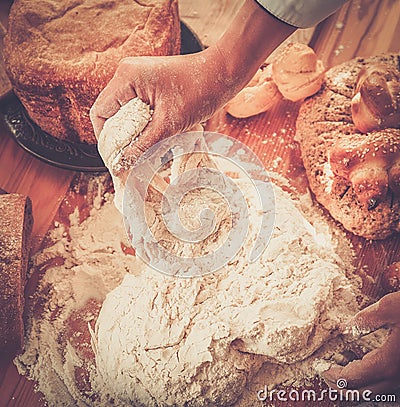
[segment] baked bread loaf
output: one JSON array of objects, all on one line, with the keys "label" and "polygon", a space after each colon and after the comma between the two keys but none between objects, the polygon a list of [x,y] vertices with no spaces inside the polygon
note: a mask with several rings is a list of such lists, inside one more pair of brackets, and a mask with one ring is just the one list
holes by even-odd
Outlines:
[{"label": "baked bread loaf", "polygon": [[0,197],[0,353],[8,353],[17,351],[22,349],[24,334],[23,314],[24,302],[24,291],[26,278],[26,274],[30,247],[30,239],[33,223],[31,202],[28,197],[18,194],[2,194]]},{"label": "baked bread loaf", "polygon": [[304,44],[298,43],[289,43],[277,56],[272,63],[272,76],[279,90],[285,98],[294,102],[304,99],[308,96],[312,95],[320,89],[324,78],[325,69],[322,61],[318,59],[313,49]]},{"label": "baked bread loaf", "polygon": [[247,85],[232,99],[225,106],[225,110],[232,116],[238,118],[247,118],[269,110],[284,98],[296,102],[305,98],[317,92],[320,88],[323,82],[325,69],[322,61],[318,59],[313,49],[304,44],[290,42],[277,53],[271,63],[268,63],[261,67]]},{"label": "baked bread loaf", "polygon": [[15,0],[10,12],[8,32],[5,38],[5,56],[6,68],[15,92],[22,102],[32,120],[38,124],[43,130],[58,138],[76,142],[80,141],[95,144],[96,140],[89,116],[89,111],[97,96],[112,77],[120,60],[128,56],[177,54],[180,50],[180,26],[177,0],[122,0],[118,1],[98,0]]},{"label": "baked bread loaf", "polygon": [[270,64],[259,69],[249,83],[232,99],[225,105],[226,111],[232,116],[238,118],[247,118],[269,110],[283,98],[277,86],[272,78],[272,68]]},{"label": "baked bread loaf", "polygon": [[[300,109],[296,125],[296,138],[300,145],[303,160],[310,186],[317,200],[349,231],[369,239],[382,239],[400,230],[400,122],[392,119],[396,108],[391,90],[398,86],[393,82],[398,75],[400,64],[400,54],[388,54],[366,58],[357,58],[332,68],[326,74],[322,89],[315,95],[305,100]],[[361,93],[366,94],[368,106],[373,107],[379,126],[368,131],[354,119],[354,100],[360,90],[367,85]],[[375,82],[385,94],[376,96],[377,89],[371,86],[371,82]],[[365,72],[374,72],[374,77],[365,78]],[[375,78],[379,66],[379,81]],[[390,105],[381,101],[390,100]]]}]

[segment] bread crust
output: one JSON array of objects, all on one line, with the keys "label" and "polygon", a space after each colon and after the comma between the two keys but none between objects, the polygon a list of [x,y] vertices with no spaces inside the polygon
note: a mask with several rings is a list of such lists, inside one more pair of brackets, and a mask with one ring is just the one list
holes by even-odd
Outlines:
[{"label": "bread crust", "polygon": [[23,345],[24,333],[23,313],[24,305],[24,292],[29,255],[31,234],[33,222],[31,201],[28,197],[18,194],[5,194],[0,196],[0,328],[0,353],[8,353],[17,351],[22,349]]},{"label": "bread crust", "polygon": [[400,70],[400,54],[387,54],[368,58],[357,58],[334,67],[327,71],[324,84],[319,92],[312,97],[305,100],[300,109],[296,125],[296,139],[299,143],[302,157],[311,189],[317,199],[344,228],[357,235],[370,239],[383,239],[400,230],[400,195],[389,189],[376,206],[371,208],[362,203],[348,178],[340,176],[334,173],[330,164],[330,156],[336,145],[353,145],[357,140],[364,141],[366,137],[374,145],[386,139],[391,140],[390,147],[400,151],[400,128],[389,128],[377,131],[368,132],[364,134],[357,130],[352,120],[351,103],[358,75],[361,70],[369,65],[379,63],[387,64],[397,70]]},{"label": "bread crust", "polygon": [[180,50],[180,26],[177,0],[119,0],[43,0],[36,2],[28,0],[15,0],[10,11],[8,30],[4,42],[4,51],[6,68],[15,92],[22,102],[31,118],[45,131],[58,138],[77,142],[81,141],[94,144],[96,140],[89,116],[89,110],[98,95],[112,77],[120,60],[129,56],[178,54]]}]

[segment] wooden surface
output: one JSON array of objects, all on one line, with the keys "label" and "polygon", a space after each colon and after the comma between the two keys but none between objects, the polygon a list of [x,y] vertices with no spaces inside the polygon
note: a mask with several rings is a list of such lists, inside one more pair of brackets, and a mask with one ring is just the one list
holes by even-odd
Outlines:
[{"label": "wooden surface", "polygon": [[[353,0],[314,30],[305,30],[300,36],[309,37],[312,45],[328,67],[358,55],[366,56],[386,51],[399,51],[400,23],[400,0]],[[18,192],[27,194],[32,198],[35,221],[34,232],[34,251],[38,248],[43,237],[50,226],[60,206],[70,189],[71,182],[77,174],[73,172],[55,168],[39,161],[21,150],[14,142],[4,128],[0,128],[0,187],[10,192]],[[208,122],[208,130],[215,130],[237,138],[246,143],[257,153],[267,168],[282,173],[299,185],[304,185],[305,179],[297,145],[293,141],[298,104],[284,102],[271,111],[250,119],[240,120],[230,118],[224,112],[220,112]],[[211,45],[219,38],[243,0],[180,0],[181,17],[198,35],[205,45]],[[365,281],[366,291],[375,297],[380,295],[376,282],[379,273],[386,264],[399,259],[400,238],[397,236],[382,242],[370,242],[360,238],[351,237],[357,256],[357,266]],[[37,407],[45,405],[39,395],[34,392],[34,384],[19,375],[11,362],[3,358],[0,362],[0,406]],[[4,94],[10,88],[0,61],[0,94]],[[0,1],[0,23],[6,24],[9,1]]]}]

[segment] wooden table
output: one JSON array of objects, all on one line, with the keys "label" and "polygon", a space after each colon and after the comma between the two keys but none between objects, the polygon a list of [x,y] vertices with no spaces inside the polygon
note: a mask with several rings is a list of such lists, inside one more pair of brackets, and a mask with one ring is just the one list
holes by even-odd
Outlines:
[{"label": "wooden table", "polygon": [[[367,56],[387,51],[399,51],[400,25],[400,0],[353,0],[315,29],[299,31],[296,35],[299,40],[309,41],[328,68],[356,56]],[[21,149],[11,138],[5,128],[0,128],[0,187],[10,192],[18,192],[29,195],[32,199],[35,222],[33,231],[34,239],[33,252],[39,248],[42,240],[52,223],[77,173],[53,167],[36,159]],[[223,112],[218,113],[208,122],[208,129],[221,132],[245,142],[258,155],[267,168],[283,174],[300,185],[305,179],[297,145],[293,140],[298,103],[284,102],[271,111],[249,119],[241,120],[230,118]],[[181,17],[197,34],[206,46],[213,44],[219,38],[244,0],[180,0]],[[376,280],[384,266],[400,259],[399,249],[400,239],[398,235],[384,241],[372,242],[358,237],[350,236],[357,254],[357,267],[365,281],[365,291],[375,298],[381,295]],[[37,407],[45,405],[38,394],[34,392],[34,384],[19,375],[11,361],[2,359],[0,363],[0,406]],[[0,95],[5,94],[10,88],[0,57]],[[0,2],[0,22],[6,27],[9,7],[11,0]],[[269,143],[262,143],[267,138]]]}]

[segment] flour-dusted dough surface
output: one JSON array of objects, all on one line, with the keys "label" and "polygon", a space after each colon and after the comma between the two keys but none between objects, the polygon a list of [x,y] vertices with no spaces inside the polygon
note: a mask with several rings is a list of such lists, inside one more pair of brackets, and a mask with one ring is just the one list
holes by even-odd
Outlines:
[{"label": "flour-dusted dough surface", "polygon": [[117,165],[119,156],[124,148],[128,146],[133,140],[138,137],[140,133],[146,126],[151,119],[151,114],[150,107],[138,98],[134,98],[121,107],[115,115],[105,121],[103,128],[99,136],[98,143],[99,152],[103,160],[112,173],[114,173]]},{"label": "flour-dusted dough surface", "polygon": [[98,143],[98,149],[101,156],[112,177],[115,192],[114,199],[114,203],[118,210],[122,213],[124,190],[124,183],[120,176],[115,175],[121,170],[120,165],[121,154],[124,148],[137,138],[151,119],[152,112],[149,106],[137,97],[129,101],[119,109],[119,111],[105,122],[102,130],[99,136]]},{"label": "flour-dusted dough surface", "polygon": [[138,275],[127,274],[120,285],[108,294],[100,312],[93,338],[97,372],[92,381],[94,388],[105,397],[121,403],[150,406],[189,406],[230,405],[236,402],[264,362],[293,363],[307,358],[330,338],[338,324],[358,310],[355,298],[358,291],[346,276],[346,269],[351,269],[348,258],[341,259],[337,254],[333,236],[327,224],[321,220],[314,220],[313,225],[307,221],[299,209],[299,205],[279,188],[275,189],[277,210],[274,232],[268,247],[255,263],[248,263],[248,257],[255,240],[256,225],[260,215],[254,205],[256,197],[247,180],[237,180],[238,185],[244,190],[250,207],[251,228],[243,247],[236,257],[221,270],[198,278],[185,279],[164,275],[148,268]]}]

